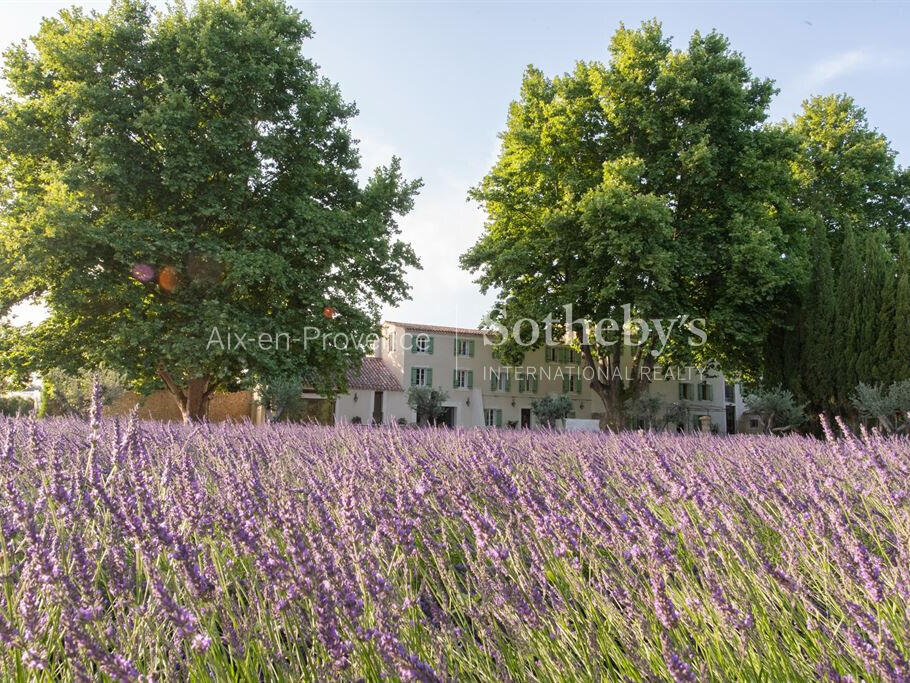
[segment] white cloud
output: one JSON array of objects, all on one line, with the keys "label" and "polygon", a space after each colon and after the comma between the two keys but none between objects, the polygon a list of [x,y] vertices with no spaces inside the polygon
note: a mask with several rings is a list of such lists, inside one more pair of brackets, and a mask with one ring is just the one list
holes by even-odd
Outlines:
[{"label": "white cloud", "polygon": [[854,73],[879,69],[890,69],[906,67],[910,63],[906,54],[894,52],[884,52],[870,48],[857,48],[820,60],[811,66],[804,77],[805,85],[810,86],[819,86]]}]

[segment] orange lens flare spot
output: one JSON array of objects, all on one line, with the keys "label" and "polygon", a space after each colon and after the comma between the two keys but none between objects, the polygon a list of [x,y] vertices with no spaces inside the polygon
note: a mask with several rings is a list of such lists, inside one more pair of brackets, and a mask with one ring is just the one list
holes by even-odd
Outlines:
[{"label": "orange lens flare spot", "polygon": [[323,314],[326,319],[330,319],[334,318],[336,314],[336,310],[332,307],[327,306],[323,308]]},{"label": "orange lens flare spot", "polygon": [[158,275],[158,285],[164,290],[168,292],[172,292],[176,289],[178,278],[176,269],[171,266],[167,266],[162,268]]}]

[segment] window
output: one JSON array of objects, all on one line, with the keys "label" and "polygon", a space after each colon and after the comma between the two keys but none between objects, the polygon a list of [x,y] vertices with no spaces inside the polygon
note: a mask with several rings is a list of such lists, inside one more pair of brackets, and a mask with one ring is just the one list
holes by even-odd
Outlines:
[{"label": "window", "polygon": [[580,361],[579,353],[573,349],[565,347],[545,347],[545,362],[555,362],[576,364]]},{"label": "window", "polygon": [[474,340],[468,340],[456,338],[454,341],[454,354],[458,356],[474,357],[475,344]]},{"label": "window", "polygon": [[[536,393],[538,390],[538,376],[536,374],[516,373],[518,384],[518,392],[521,393],[527,392]],[[536,370],[533,367],[532,370]]]},{"label": "window", "polygon": [[415,367],[411,369],[411,386],[432,386],[432,368]]},{"label": "window", "polygon": [[502,368],[498,371],[490,370],[490,387],[491,391],[509,391],[511,384],[508,368]]},{"label": "window", "polygon": [[457,389],[469,389],[473,388],[473,372],[469,370],[455,369],[453,376],[453,387]]},{"label": "window", "polygon": [[484,415],[485,425],[488,427],[502,427],[502,409],[484,409]]},{"label": "window", "polygon": [[423,333],[415,335],[412,339],[412,352],[417,353],[433,354],[433,338]]},{"label": "window", "polygon": [[750,418],[749,423],[750,428],[753,429],[758,429],[759,427],[759,420],[756,418]]},{"label": "window", "polygon": [[713,401],[713,386],[705,382],[701,382],[703,383],[698,384],[698,400],[703,401]]},{"label": "window", "polygon": [[569,372],[563,376],[563,393],[582,393],[582,377],[576,372]]},{"label": "window", "polygon": [[691,383],[679,383],[679,400],[693,400],[693,387]]},{"label": "window", "polygon": [[735,385],[726,382],[724,383],[725,401],[727,403],[735,403]]}]

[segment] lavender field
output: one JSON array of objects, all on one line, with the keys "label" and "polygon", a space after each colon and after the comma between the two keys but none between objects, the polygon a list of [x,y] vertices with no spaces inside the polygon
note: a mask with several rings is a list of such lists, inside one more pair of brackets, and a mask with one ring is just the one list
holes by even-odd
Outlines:
[{"label": "lavender field", "polygon": [[0,676],[4,680],[312,680],[397,678],[423,680],[907,680],[910,675],[910,505],[910,441],[862,436],[825,442],[804,438],[562,434],[504,430],[469,431],[122,423],[95,419],[91,424],[73,420],[0,420],[0,575]]}]

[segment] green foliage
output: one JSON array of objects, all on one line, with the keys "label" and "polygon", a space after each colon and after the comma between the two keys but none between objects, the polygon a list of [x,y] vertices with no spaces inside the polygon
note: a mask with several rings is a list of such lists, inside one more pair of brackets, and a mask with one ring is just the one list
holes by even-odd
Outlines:
[{"label": "green foliage", "polygon": [[895,299],[895,311],[893,322],[891,358],[892,362],[892,379],[897,380],[910,379],[910,238],[906,235],[902,235],[899,240],[899,252]]},{"label": "green foliage", "polygon": [[869,125],[865,111],[846,95],[831,95],[807,100],[789,128],[797,137],[801,149],[793,164],[799,204],[808,208],[823,221],[827,231],[834,239],[834,264],[839,263],[840,246],[849,227],[858,230],[882,230],[893,233],[910,225],[910,205],[906,201],[908,173],[897,166],[896,155],[885,136]]},{"label": "green foliage", "polygon": [[910,379],[899,382],[893,382],[886,390],[883,384],[869,385],[865,383],[859,383],[850,397],[850,401],[861,417],[876,419],[883,430],[892,432],[896,429],[905,430],[908,414],[910,414]]},{"label": "green foliage", "polygon": [[408,390],[407,403],[410,408],[416,411],[418,424],[435,424],[444,412],[443,404],[449,397],[447,392],[438,387],[419,386],[411,386]]},{"label": "green foliage", "polygon": [[863,277],[863,265],[857,242],[855,231],[849,225],[845,231],[841,256],[837,292],[837,309],[834,332],[832,343],[829,347],[832,359],[836,364],[837,392],[841,405],[846,405],[850,392],[859,380],[857,362],[862,350],[862,342],[860,334],[861,320],[864,313],[861,288]]},{"label": "green foliage", "polygon": [[[788,133],[764,125],[774,88],[771,82],[753,77],[741,56],[718,33],[694,34],[685,50],[673,51],[658,23],[646,23],[639,30],[619,29],[610,43],[610,63],[580,62],[572,72],[550,79],[533,67],[525,72],[519,100],[511,104],[498,161],[470,196],[482,204],[489,218],[484,234],[462,258],[463,266],[477,273],[482,289],[502,292],[492,317],[509,325],[520,317],[563,319],[563,305],[572,303],[575,318],[622,320],[621,305],[631,303],[635,317],[673,319],[681,315],[707,319],[707,344],[695,349],[681,326],[675,327],[666,348],[658,352],[656,334],[635,350],[632,363],[642,367],[661,362],[720,361],[725,369],[756,372],[769,327],[791,304],[803,271],[802,216],[790,206],[790,167],[796,149]],[[614,426],[621,425],[623,404],[640,393],[641,387],[597,378],[593,383]],[[593,339],[584,363],[617,366],[623,345],[594,344]]]},{"label": "green foliage", "polygon": [[[902,330],[910,331],[898,310],[902,274],[910,271],[910,264],[894,257],[910,223],[909,174],[896,164],[896,156],[885,137],[868,124],[865,111],[844,95],[811,98],[804,103],[802,112],[785,129],[794,137],[800,150],[793,163],[794,202],[817,222],[810,239],[811,274],[807,285],[794,300],[794,313],[769,339],[763,375],[764,382],[782,382],[811,404],[814,410],[851,410],[850,397],[858,382],[886,384],[903,376],[910,377],[910,343]],[[910,295],[908,291],[906,311],[910,315]]]},{"label": "green foliage", "polygon": [[640,420],[643,421],[648,429],[652,428],[657,422],[659,416],[664,407],[663,402],[658,396],[644,395],[631,400],[626,403],[626,413],[634,425]]},{"label": "green foliage", "polygon": [[71,375],[60,369],[54,369],[46,372],[43,378],[41,404],[38,412],[42,417],[49,416],[69,415],[83,417],[88,416],[91,403],[94,380],[98,381],[101,387],[102,405],[108,405],[117,400],[125,391],[125,382],[122,376],[112,370],[82,371]]},{"label": "green foliage", "polygon": [[277,377],[259,384],[257,401],[265,410],[268,421],[273,422],[282,420],[299,411],[303,389],[303,382],[298,377]]},{"label": "green foliage", "polygon": [[837,303],[829,240],[823,223],[819,220],[813,228],[810,240],[810,251],[813,255],[810,278],[805,297],[804,316],[800,354],[800,365],[803,387],[811,387],[811,402],[817,410],[822,411],[830,407],[834,400],[837,383],[837,363],[832,363],[831,348],[837,312]]},{"label": "green foliage", "polygon": [[[408,292],[403,269],[418,265],[413,250],[398,239],[397,217],[410,211],[419,183],[403,180],[398,159],[376,170],[364,185],[358,185],[359,156],[347,122],[357,112],[304,54],[304,42],[312,33],[309,23],[281,0],[206,0],[156,13],[142,0],[117,0],[105,14],[66,10],[43,22],[37,36],[6,51],[3,74],[9,94],[0,103],[0,165],[4,180],[0,205],[0,315],[22,300],[43,300],[51,317],[22,331],[11,352],[28,364],[20,372],[61,367],[69,372],[104,365],[122,372],[141,389],[167,385],[191,414],[216,388],[237,386],[262,376],[301,376],[309,368],[321,392],[331,393],[343,387],[345,369],[356,366],[363,352],[350,343],[343,349],[317,344],[289,348],[258,344],[259,334],[301,336],[306,326],[357,337],[375,331],[382,306],[399,302]],[[151,266],[149,283],[130,275],[136,263]],[[247,336],[245,346],[225,342],[228,333]],[[216,329],[223,343],[209,344]],[[337,315],[324,317],[326,306]]]},{"label": "green foliage", "polygon": [[792,392],[779,386],[774,388],[758,388],[744,397],[744,402],[750,410],[760,415],[768,432],[782,431],[799,427],[806,419],[803,405],[797,405]]},{"label": "green foliage", "polygon": [[549,428],[554,428],[558,422],[565,419],[570,416],[573,410],[571,401],[566,395],[549,395],[533,401],[532,402],[532,410],[538,421],[542,425]]},{"label": "green foliage", "polygon": [[26,415],[34,412],[36,407],[34,401],[28,398],[19,396],[0,396],[0,415],[13,417],[19,415]]}]

